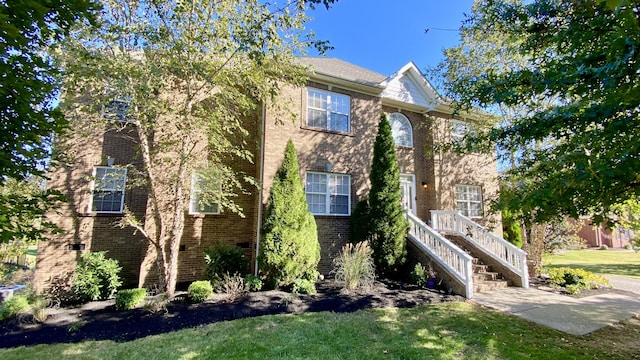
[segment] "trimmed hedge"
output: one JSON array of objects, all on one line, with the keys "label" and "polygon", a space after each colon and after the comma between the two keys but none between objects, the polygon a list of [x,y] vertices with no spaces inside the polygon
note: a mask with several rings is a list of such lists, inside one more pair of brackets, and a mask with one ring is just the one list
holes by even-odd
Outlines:
[{"label": "trimmed hedge", "polygon": [[213,296],[213,288],[210,281],[204,280],[199,281],[195,281],[190,284],[188,288],[188,292],[187,296],[190,301],[195,303],[199,303],[203,302],[209,298]]},{"label": "trimmed hedge", "polygon": [[134,308],[140,304],[144,300],[147,295],[146,289],[142,288],[137,288],[135,289],[128,289],[120,290],[116,295],[115,304],[116,310],[129,310]]}]

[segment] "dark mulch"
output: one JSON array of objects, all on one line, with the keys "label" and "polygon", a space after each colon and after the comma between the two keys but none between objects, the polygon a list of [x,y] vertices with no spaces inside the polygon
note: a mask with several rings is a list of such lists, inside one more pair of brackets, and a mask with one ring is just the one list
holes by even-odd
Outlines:
[{"label": "dark mulch", "polygon": [[166,310],[154,313],[146,309],[140,308],[129,311],[116,312],[113,300],[87,304],[79,308],[57,309],[51,311],[48,319],[43,324],[34,324],[29,317],[0,323],[0,347],[14,347],[26,345],[80,342],[90,340],[130,341],[151,335],[159,334],[221,321],[276,314],[330,311],[335,312],[352,312],[363,309],[389,307],[399,307],[404,308],[453,301],[464,301],[463,297],[456,295],[448,295],[435,290],[418,289],[401,283],[391,281],[377,282],[371,289],[345,293],[332,279],[317,283],[318,295],[296,295],[279,291],[254,292],[233,303],[229,303],[219,298],[200,304],[190,304],[183,301],[174,301],[168,304]]},{"label": "dark mulch", "polygon": [[583,290],[576,294],[572,294],[562,287],[554,287],[548,276],[539,276],[535,277],[531,276],[529,280],[530,287],[557,294],[578,298],[582,298],[602,294],[613,293],[635,297],[637,295],[632,292],[614,288],[610,286],[602,286],[592,289]]}]

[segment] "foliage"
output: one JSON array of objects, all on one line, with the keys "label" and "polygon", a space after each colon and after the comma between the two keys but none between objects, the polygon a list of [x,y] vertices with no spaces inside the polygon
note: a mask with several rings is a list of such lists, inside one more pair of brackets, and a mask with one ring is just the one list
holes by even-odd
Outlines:
[{"label": "foliage", "polygon": [[259,277],[252,274],[247,274],[244,279],[245,289],[250,292],[254,292],[259,291],[261,290],[263,286],[263,282],[262,281]]},{"label": "foliage", "polygon": [[117,260],[106,258],[106,252],[89,252],[82,254],[81,258],[76,267],[75,275],[73,279],[72,292],[82,301],[87,301],[104,300],[114,295],[118,287],[122,285],[119,274],[121,269]]},{"label": "foliage", "polygon": [[249,264],[242,249],[238,247],[227,244],[220,243],[212,247],[207,248],[204,250],[205,266],[205,271],[208,278],[216,289],[217,288],[225,275],[241,275],[246,273],[248,268]]},{"label": "foliage", "polygon": [[409,225],[408,221],[404,218],[404,211],[401,201],[401,193],[399,175],[399,168],[395,152],[395,145],[392,135],[391,128],[384,113],[381,117],[375,143],[370,175],[371,189],[369,195],[369,204],[370,208],[368,222],[371,233],[371,247],[373,251],[373,257],[376,270],[380,275],[390,275],[396,272],[405,261],[406,253],[405,243]]},{"label": "foliage", "polygon": [[17,314],[26,310],[29,308],[29,303],[27,298],[21,295],[14,295],[0,304],[0,321],[11,318],[17,315]]},{"label": "foliage", "polygon": [[117,310],[129,310],[134,308],[140,304],[144,300],[147,295],[147,292],[145,288],[136,288],[134,289],[124,289],[117,292],[115,300],[115,306]]},{"label": "foliage", "polygon": [[187,291],[187,296],[190,301],[194,303],[199,303],[203,302],[209,298],[213,296],[213,288],[210,282],[205,280],[195,281],[190,284]]},{"label": "foliage", "polygon": [[350,242],[354,244],[364,241],[370,241],[371,235],[371,230],[369,224],[370,211],[369,200],[366,198],[357,202],[357,203],[352,212],[350,219],[351,232],[350,235]]},{"label": "foliage", "polygon": [[57,205],[65,199],[61,192],[54,190],[45,190],[42,186],[42,180],[33,176],[26,180],[18,180],[11,178],[4,179],[0,176],[0,260],[10,257],[16,257],[26,253],[28,246],[42,240],[46,240],[45,236],[49,234],[56,234],[59,230],[56,225],[47,219],[46,212]]},{"label": "foliage", "polygon": [[41,1],[19,0],[4,1],[0,8],[2,43],[0,57],[0,125],[0,185],[8,178],[22,180],[33,174],[43,175],[45,163],[50,155],[53,133],[62,131],[67,123],[55,106],[55,102],[58,95],[61,75],[57,65],[44,49],[52,49],[67,35],[74,24],[91,22],[98,7],[96,2],[91,0],[72,0],[68,1],[46,0]]},{"label": "foliage", "polygon": [[580,268],[575,268],[563,267],[561,268],[548,268],[547,271],[553,285],[557,287],[564,287],[570,294],[578,294],[583,290],[596,289],[600,286],[609,286],[609,281],[601,276],[595,274]]},{"label": "foliage", "polygon": [[48,318],[47,307],[47,299],[41,296],[39,296],[34,298],[31,302],[31,310],[33,318],[36,322],[40,323],[44,322]]},{"label": "foliage", "polygon": [[294,281],[292,288],[292,293],[297,294],[316,294],[315,282],[307,279],[301,278],[299,278]]},{"label": "foliage", "polygon": [[233,275],[225,274],[221,282],[221,291],[228,296],[226,301],[233,302],[241,298],[245,295],[247,291],[245,283],[244,278],[238,275]]},{"label": "foliage", "polygon": [[606,219],[616,221],[612,208],[638,194],[639,185],[640,161],[635,154],[640,153],[640,120],[640,84],[635,79],[640,69],[637,49],[640,44],[640,25],[636,19],[640,6],[636,1],[542,1],[484,0],[476,2],[472,13],[462,27],[463,38],[468,33],[479,45],[467,42],[445,52],[450,71],[445,71],[447,95],[456,99],[458,109],[468,109],[473,105],[492,110],[503,107],[517,109],[511,121],[499,124],[488,131],[471,135],[463,150],[493,150],[495,146],[509,154],[518,154],[515,166],[504,174],[516,185],[502,189],[498,207],[519,211],[532,222],[542,223],[568,216],[576,219],[583,215],[591,215],[597,224]]},{"label": "foliage", "polygon": [[298,279],[314,280],[318,277],[317,266],[320,259],[320,245],[318,241],[315,219],[309,210],[301,180],[296,152],[293,142],[289,140],[286,147],[283,163],[275,176],[271,190],[264,223],[262,229],[262,236],[259,259],[260,270],[264,275],[268,284],[272,286],[288,286],[292,284]]},{"label": "foliage", "polygon": [[372,251],[367,240],[354,245],[350,243],[346,244],[338,256],[333,259],[334,268],[332,271],[337,281],[343,283],[344,288],[348,290],[353,290],[361,286],[366,288],[371,286],[375,279],[375,269],[372,256]]},{"label": "foliage", "polygon": [[[91,131],[123,131],[137,143],[142,170],[133,181],[146,187],[149,198],[148,216],[154,219],[153,226],[128,211],[119,225],[133,228],[149,242],[151,249],[147,262],[157,261],[161,280],[159,286],[171,294],[175,291],[180,241],[184,232],[184,213],[189,195],[191,175],[195,172],[215,181],[212,185],[198,190],[204,202],[244,217],[243,210],[234,199],[258,184],[251,175],[241,172],[234,165],[240,162],[251,162],[254,140],[247,129],[253,128],[264,104],[275,113],[287,115],[288,111],[279,95],[287,85],[301,86],[306,80],[305,69],[296,62],[295,55],[314,47],[322,52],[328,48],[327,42],[315,40],[312,32],[305,30],[304,25],[308,18],[305,11],[310,6],[332,4],[332,0],[297,0],[279,4],[255,0],[231,1],[204,0],[198,1],[132,1],[102,0],[103,7],[97,28],[83,27],[68,38],[58,56],[67,71],[62,107],[74,120],[74,131],[64,145],[73,145],[73,139]],[[99,116],[116,101],[125,102],[126,113],[113,116]]]},{"label": "foliage", "polygon": [[544,224],[544,238],[543,242],[544,246],[544,251],[547,253],[553,253],[562,250],[577,250],[587,248],[586,241],[579,237],[576,233],[581,229],[582,223],[568,219],[563,219],[561,220],[555,220],[548,223]]},{"label": "foliage", "polygon": [[515,217],[514,217],[512,211],[507,209],[502,210],[502,215],[503,233],[504,239],[508,241],[517,247],[521,248],[523,244],[522,231],[519,220]]}]

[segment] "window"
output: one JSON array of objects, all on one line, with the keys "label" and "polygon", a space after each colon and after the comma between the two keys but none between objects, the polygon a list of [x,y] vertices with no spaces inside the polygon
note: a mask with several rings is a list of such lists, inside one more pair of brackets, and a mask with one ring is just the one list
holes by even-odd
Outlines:
[{"label": "window", "polygon": [[461,121],[452,120],[451,123],[451,137],[452,143],[456,144],[460,144],[469,131],[469,129],[468,124],[465,123]]},{"label": "window", "polygon": [[455,187],[457,210],[461,212],[465,216],[474,218],[483,216],[482,191],[480,186],[464,185],[456,185]]},{"label": "window", "polygon": [[412,134],[412,129],[411,124],[407,117],[400,113],[392,113],[389,118],[389,123],[391,127],[394,141],[397,146],[413,147]]},{"label": "window", "polygon": [[189,213],[192,214],[220,214],[219,205],[211,200],[211,192],[206,189],[215,186],[212,181],[204,176],[194,172],[192,176],[192,180],[190,200]]},{"label": "window", "polygon": [[319,215],[350,215],[350,175],[308,172],[306,175],[306,197],[310,211],[314,214]]},{"label": "window", "polygon": [[125,123],[129,121],[128,115],[129,107],[129,102],[122,100],[112,100],[103,106],[102,115],[104,119],[108,121],[121,122],[125,122]]},{"label": "window", "polygon": [[122,213],[123,209],[125,185],[126,185],[126,176],[127,170],[123,168],[109,167],[100,166],[94,168],[93,177],[91,202],[89,207],[90,212],[101,213]]},{"label": "window", "polygon": [[311,88],[309,87],[307,103],[308,108],[307,119],[307,126],[312,127],[319,128],[331,131],[344,132],[350,132],[350,97],[345,95],[335,93]]}]

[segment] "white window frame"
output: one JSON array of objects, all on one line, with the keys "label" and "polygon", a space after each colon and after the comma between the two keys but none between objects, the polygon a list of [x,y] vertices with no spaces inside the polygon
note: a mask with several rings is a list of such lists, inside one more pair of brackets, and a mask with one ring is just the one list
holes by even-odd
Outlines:
[{"label": "white window frame", "polygon": [[117,99],[110,101],[102,107],[102,117],[108,121],[114,122],[129,123],[128,111],[129,113],[129,101],[121,99]]},{"label": "white window frame", "polygon": [[[313,172],[307,172],[305,178],[305,194],[308,200],[308,195],[323,195],[325,199],[325,212],[314,212],[309,204],[309,210],[315,215],[346,216],[351,216],[351,176],[347,174],[335,173]],[[331,200],[332,196],[347,196],[347,213],[336,213],[331,211]],[[316,192],[311,191],[309,175],[325,176],[325,191],[323,192],[316,191]],[[337,185],[335,181],[339,178],[347,180],[347,189],[343,192],[337,192]]]},{"label": "white window frame", "polygon": [[[201,191],[197,188],[202,179],[196,172],[192,172],[192,177],[191,188],[189,202],[189,214],[194,215],[215,215],[220,214],[220,204],[212,204],[208,205],[200,203],[201,199]],[[215,206],[215,210],[213,209]]]},{"label": "white window frame", "polygon": [[[306,124],[307,127],[322,129],[327,131],[331,131],[345,133],[351,133],[351,128],[350,124],[351,120],[351,111],[350,96],[342,94],[310,87],[311,88],[307,88],[307,101]],[[311,118],[310,113],[311,110],[315,111],[324,112],[326,126],[319,126],[310,123]],[[336,114],[340,116],[346,116],[347,129],[338,129],[336,121],[332,121],[332,114]],[[324,98],[323,103],[325,107],[314,107],[311,100],[312,94],[318,94]],[[346,101],[346,113],[344,107],[344,101]]]},{"label": "white window frame", "polygon": [[[89,213],[112,214],[122,214],[124,207],[124,202],[126,182],[127,169],[125,168],[106,166],[97,166],[93,168],[91,187],[91,194],[88,209]],[[118,210],[100,210],[94,209],[94,205],[98,202],[95,199],[98,191],[120,193],[120,205]],[[108,176],[109,173],[113,173],[117,176]],[[104,174],[100,175],[97,173],[104,171]]]},{"label": "white window frame", "polygon": [[[482,187],[477,185],[457,184],[455,186],[455,192],[456,210],[460,211],[461,214],[470,218],[482,218],[484,215],[483,196]],[[480,214],[471,214],[472,204],[479,204]],[[472,193],[471,189],[478,192],[480,199],[478,200],[470,198]],[[466,209],[461,209],[458,203],[466,203]],[[465,194],[464,198],[462,198],[461,194]]]},{"label": "white window frame", "polygon": [[451,139],[452,143],[457,144],[461,144],[464,139],[469,132],[469,125],[465,122],[457,120],[451,120]]},{"label": "white window frame", "polygon": [[[413,135],[412,126],[410,121],[404,114],[397,112],[390,114],[388,120],[391,127],[395,145],[398,146],[413,148]],[[404,131],[408,136],[408,142],[404,141],[402,135],[404,134],[400,131]]]}]

